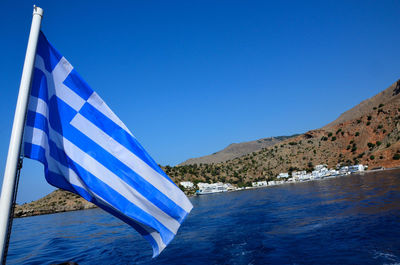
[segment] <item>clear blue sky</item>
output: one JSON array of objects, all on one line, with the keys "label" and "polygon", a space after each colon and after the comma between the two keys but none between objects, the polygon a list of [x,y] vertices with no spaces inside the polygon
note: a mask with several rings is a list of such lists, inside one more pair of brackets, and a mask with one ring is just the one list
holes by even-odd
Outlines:
[{"label": "clear blue sky", "polygon": [[[0,124],[0,182],[2,180],[17,95],[31,20],[32,4],[38,4],[45,12],[41,28],[52,43],[102,97],[134,134],[158,163],[174,165],[190,158],[209,154],[219,150],[231,143],[247,141],[265,137],[300,133],[323,126],[336,118],[339,114],[381,91],[400,78],[400,1],[162,1],[2,1],[0,55],[0,109],[2,116]],[[30,201],[41,197],[54,189],[45,181],[41,163],[25,159],[17,202]]]}]

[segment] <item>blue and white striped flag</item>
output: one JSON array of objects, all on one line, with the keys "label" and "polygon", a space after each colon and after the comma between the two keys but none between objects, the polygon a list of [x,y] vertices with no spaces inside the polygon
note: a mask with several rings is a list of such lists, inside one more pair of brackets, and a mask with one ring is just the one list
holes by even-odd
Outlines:
[{"label": "blue and white striped flag", "polygon": [[40,33],[36,56],[34,73],[25,128],[23,152],[25,157],[37,160],[44,164],[46,180],[52,185],[79,195],[132,226],[151,243],[153,250],[153,257],[157,256],[173,238],[181,224],[193,206],[185,195],[159,167],[138,142],[129,130],[109,108],[97,93],[93,91],[74,69],[70,63],[49,43],[43,33]]}]

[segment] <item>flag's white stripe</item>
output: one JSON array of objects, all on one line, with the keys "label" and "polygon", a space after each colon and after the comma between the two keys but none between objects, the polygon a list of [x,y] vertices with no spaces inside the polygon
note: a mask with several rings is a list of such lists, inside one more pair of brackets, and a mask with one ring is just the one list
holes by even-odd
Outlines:
[{"label": "flag's white stripe", "polygon": [[39,98],[32,96],[31,96],[29,100],[28,110],[41,114],[46,117],[48,116],[48,108],[47,103],[43,100]]},{"label": "flag's white stripe", "polygon": [[73,119],[70,124],[79,130],[104,149],[114,156],[123,163],[164,194],[176,204],[180,206],[184,210],[189,213],[192,207],[189,201],[179,188],[159,174],[159,173],[149,166],[132,152],[109,136],[96,126],[80,114],[78,113]]},{"label": "flag's white stripe", "polygon": [[62,57],[55,67],[52,72],[53,78],[55,83],[62,83],[68,76],[73,69],[73,66],[67,61],[65,57]]},{"label": "flag's white stripe", "polygon": [[46,153],[46,156],[49,152],[48,145],[48,140],[47,136],[44,131],[30,126],[26,126],[24,132],[25,142],[26,142],[37,145],[43,147]]},{"label": "flag's white stripe", "polygon": [[84,100],[74,92],[62,83],[57,84],[56,82],[55,86],[55,90],[56,96],[62,100],[76,111],[79,111],[85,103],[86,101]]},{"label": "flag's white stripe", "polygon": [[41,70],[46,76],[49,95],[48,94],[49,99],[54,95],[55,95],[74,109],[74,110],[79,111],[85,103],[86,101],[83,99],[72,90],[63,84],[65,79],[73,68],[64,57],[60,60],[52,72],[51,74],[46,70],[44,61],[41,56],[37,55],[35,63],[35,67]]},{"label": "flag's white stripe", "polygon": [[64,176],[68,182],[85,190],[88,192],[84,184],[81,180],[72,169],[66,167],[57,161],[49,155],[48,137],[45,132],[39,129],[30,126],[26,126],[25,132],[26,137],[25,142],[40,146],[45,149],[45,154],[48,165],[48,170],[54,173]]},{"label": "flag's white stripe", "polygon": [[125,125],[112,111],[102,99],[100,98],[96,92],[93,92],[91,96],[88,98],[87,102],[93,106],[95,108],[122,128],[128,133],[132,136],[134,137],[133,135],[130,131]]},{"label": "flag's white stripe", "polygon": [[[163,242],[159,232],[158,234],[157,230],[152,232],[150,232],[150,234],[156,242],[158,246],[158,254],[162,252],[162,251],[166,246],[164,242]],[[145,229],[149,232],[146,228],[143,229]]]},{"label": "flag's white stripe", "polygon": [[72,160],[93,175],[124,197],[133,204],[157,220],[175,235],[181,223],[172,218],[149,201],[129,185],[122,180],[116,175],[105,167],[92,157],[83,151],[67,139],[63,137],[63,144],[65,152]]}]

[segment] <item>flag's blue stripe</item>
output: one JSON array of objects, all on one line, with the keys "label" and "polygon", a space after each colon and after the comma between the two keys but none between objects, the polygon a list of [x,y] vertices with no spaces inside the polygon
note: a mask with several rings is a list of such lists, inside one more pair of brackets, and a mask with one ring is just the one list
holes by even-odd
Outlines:
[{"label": "flag's blue stripe", "polygon": [[76,191],[74,187],[71,183],[67,181],[63,175],[48,170],[48,167],[46,167],[45,170],[45,177],[48,183],[55,187],[75,193],[76,193]]},{"label": "flag's blue stripe", "polygon": [[37,49],[36,53],[42,57],[45,63],[45,67],[48,72],[52,72],[52,71],[55,67],[62,57],[62,55],[48,42],[46,38],[42,32],[40,32],[38,42]]},{"label": "flag's blue stripe", "polygon": [[34,75],[32,83],[31,91],[31,95],[35,97],[39,98],[47,102],[48,98],[48,92],[47,79],[44,73],[40,69],[36,68],[34,68]]},{"label": "flag's blue stripe", "polygon": [[49,142],[50,156],[54,159],[61,164],[66,167],[70,167],[69,162],[69,161],[66,156],[64,151],[58,148],[55,142],[50,139],[49,138]]},{"label": "flag's blue stripe", "polygon": [[50,119],[51,127],[60,134],[77,146],[83,151],[88,154],[140,193],[160,209],[181,223],[187,214],[182,208],[153,186],[119,160],[116,157],[109,153],[88,137],[77,129],[69,125],[69,118],[64,120],[65,116],[69,117],[76,113],[71,107],[59,99],[57,103],[59,108],[63,109],[63,114],[69,112],[60,119],[61,117],[54,115],[53,119]]},{"label": "flag's blue stripe", "polygon": [[69,75],[63,83],[77,94],[86,101],[91,95],[93,91],[89,86],[80,76],[77,72],[73,69]]},{"label": "flag's blue stripe", "polygon": [[29,126],[40,129],[46,132],[50,131],[49,130],[47,119],[46,117],[39,113],[28,110],[27,116],[27,120],[26,124]]},{"label": "flag's blue stripe", "polygon": [[128,200],[123,196],[111,188],[106,184],[93,175],[78,164],[73,161],[68,157],[70,164],[78,174],[80,176],[81,176],[87,186],[95,193],[102,197],[103,199],[129,217],[142,223],[147,224],[151,227],[160,232],[163,241],[171,240],[174,237],[174,233],[173,233],[156,219],[152,216],[144,211]]},{"label": "flag's blue stripe", "polygon": [[59,98],[56,96],[52,96],[48,104],[49,112],[49,117],[48,119],[52,128],[57,128],[56,131],[60,133],[62,136],[64,130],[69,131],[67,130],[71,127],[70,123],[73,118],[77,113],[76,111],[63,101]]},{"label": "flag's blue stripe", "polygon": [[46,166],[47,166],[47,162],[45,154],[45,149],[40,146],[25,142],[24,145],[24,156],[28,157],[29,158],[37,160],[44,164]]},{"label": "flag's blue stripe", "polygon": [[[74,193],[81,196],[82,197],[86,200],[97,205],[96,202],[95,198],[84,189],[81,187],[77,186],[73,184],[71,184],[71,188],[72,186],[74,191],[71,191]],[[60,177],[62,177],[61,175]]]},{"label": "flag's blue stripe", "polygon": [[94,124],[115,140],[125,147],[137,156],[143,161],[165,178],[172,183],[176,185],[147,153],[137,140],[128,133],[113,121],[99,111],[90,104],[86,102],[79,112],[83,116]]}]

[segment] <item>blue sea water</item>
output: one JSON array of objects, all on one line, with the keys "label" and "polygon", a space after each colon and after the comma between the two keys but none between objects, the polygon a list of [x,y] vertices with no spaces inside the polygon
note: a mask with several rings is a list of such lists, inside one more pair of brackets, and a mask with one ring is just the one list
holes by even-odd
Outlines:
[{"label": "blue sea water", "polygon": [[400,169],[310,182],[293,184],[236,192],[208,195],[190,198],[195,207],[182,226],[172,243],[155,259],[151,259],[152,251],[150,245],[128,226],[106,213],[98,209],[31,217],[14,220],[8,259],[8,264],[47,264],[74,261],[80,264],[273,264],[400,264]]}]

